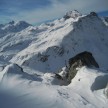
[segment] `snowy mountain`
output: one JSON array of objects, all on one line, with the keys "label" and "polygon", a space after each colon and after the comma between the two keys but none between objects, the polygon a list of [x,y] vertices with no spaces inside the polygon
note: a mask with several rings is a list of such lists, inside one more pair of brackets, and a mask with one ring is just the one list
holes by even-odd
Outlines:
[{"label": "snowy mountain", "polygon": [[[108,58],[108,28],[105,22],[100,18],[98,16],[95,12],[91,12],[90,14],[86,15],[81,15],[78,11],[74,10],[66,13],[63,18],[55,20],[51,22],[42,24],[39,26],[33,26],[29,24],[24,21],[16,22],[13,21],[3,25],[2,23],[0,26],[0,108],[32,108],[49,108],[80,108],[78,107],[85,108],[107,108],[108,104],[108,100],[105,94],[106,87],[108,82],[108,62],[107,64]],[[87,51],[91,52],[93,56],[99,65],[100,69],[94,68],[90,68],[85,66],[78,69],[78,72],[69,85],[63,85],[63,81],[56,78],[54,73],[62,72],[66,71],[65,69],[68,64],[69,59],[73,57],[77,54],[82,52]]]},{"label": "snowy mountain", "polygon": [[19,32],[23,30],[29,26],[31,25],[25,22],[26,21],[22,21],[16,22],[12,21],[8,23],[3,25],[2,23],[0,26],[0,37],[4,36],[9,33],[14,33]]}]

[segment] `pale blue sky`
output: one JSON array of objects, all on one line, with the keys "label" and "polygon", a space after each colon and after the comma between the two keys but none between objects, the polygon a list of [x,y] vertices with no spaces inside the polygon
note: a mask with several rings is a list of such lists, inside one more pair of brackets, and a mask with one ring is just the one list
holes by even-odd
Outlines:
[{"label": "pale blue sky", "polygon": [[80,11],[80,12],[85,14],[90,12],[91,11],[95,11],[99,13],[100,13],[100,15],[108,16],[108,0],[0,0],[0,23],[6,23],[12,20],[18,21],[19,20],[24,20],[32,24],[42,22],[44,21],[53,19],[61,17],[68,11],[76,9],[76,10]]}]

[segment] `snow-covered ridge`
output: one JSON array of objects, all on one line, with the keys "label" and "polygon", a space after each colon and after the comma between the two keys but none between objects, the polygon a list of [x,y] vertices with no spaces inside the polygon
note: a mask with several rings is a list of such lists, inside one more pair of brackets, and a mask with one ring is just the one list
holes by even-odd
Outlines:
[{"label": "snow-covered ridge", "polygon": [[[68,61],[68,59],[80,52],[84,51],[88,51],[92,52],[94,57],[95,57],[98,62],[100,66],[105,68],[107,65],[107,57],[108,51],[106,50],[108,46],[108,40],[107,36],[108,32],[108,28],[106,26],[98,16],[92,13],[86,16],[80,16],[76,19],[70,18],[66,20],[62,19],[56,21],[55,20],[56,24],[50,27],[47,27],[46,31],[42,32],[41,33],[41,34],[37,36],[37,40],[35,41],[31,44],[25,49],[20,52],[14,57],[12,58],[11,62],[14,62],[19,64],[20,65],[28,66],[37,70],[41,69],[41,71],[45,70],[49,72],[52,71],[54,72],[65,66],[65,61],[69,62]],[[43,63],[38,56],[39,54],[41,55],[40,57],[47,57],[47,60]],[[61,56],[58,54],[61,50],[62,55]],[[56,66],[55,63],[58,63]],[[40,67],[44,67],[43,69]]]}]

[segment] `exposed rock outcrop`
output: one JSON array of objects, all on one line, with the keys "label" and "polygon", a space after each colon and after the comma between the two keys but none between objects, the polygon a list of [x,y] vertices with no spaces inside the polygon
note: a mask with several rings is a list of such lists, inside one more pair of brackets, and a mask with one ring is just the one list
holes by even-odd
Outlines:
[{"label": "exposed rock outcrop", "polygon": [[100,68],[99,67],[99,66],[97,62],[96,62],[94,58],[90,52],[84,51],[86,52],[83,52],[70,59],[69,60],[69,68],[68,77],[67,77],[69,84],[73,78],[74,78],[77,73],[77,68],[79,68],[83,66],[92,67]]},{"label": "exposed rock outcrop", "polygon": [[55,77],[60,80],[63,80],[62,76],[61,76],[57,73],[55,73]]},{"label": "exposed rock outcrop", "polygon": [[108,17],[106,17],[104,18],[107,23],[108,21]]},{"label": "exposed rock outcrop", "polygon": [[96,12],[90,12],[90,15],[93,16],[98,16]]}]

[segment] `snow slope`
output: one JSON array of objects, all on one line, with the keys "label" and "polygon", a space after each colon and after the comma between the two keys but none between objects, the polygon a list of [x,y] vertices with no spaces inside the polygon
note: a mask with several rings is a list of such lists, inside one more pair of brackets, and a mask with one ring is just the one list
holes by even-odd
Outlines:
[{"label": "snow slope", "polygon": [[104,94],[104,90],[105,84],[108,80],[108,75],[107,73],[103,73],[102,71],[94,69],[90,69],[86,67],[81,67],[83,68],[79,69],[78,73],[72,81],[72,82],[70,85],[66,86],[55,85],[55,84],[51,82],[54,82],[54,79],[52,73],[40,76],[35,76],[34,80],[32,77],[33,76],[28,76],[28,74],[24,73],[22,73],[21,68],[14,64],[10,64],[12,65],[7,66],[4,70],[5,73],[1,82],[1,86],[2,88],[0,91],[0,107],[3,108],[15,108],[13,107],[20,108],[31,108],[32,105],[32,108],[80,108],[78,107],[85,108],[107,108],[108,102],[108,101]]},{"label": "snow slope", "polygon": [[[108,62],[107,64],[108,59],[107,54],[108,56],[108,28],[105,24],[102,19],[92,13],[88,15],[82,15],[76,11],[70,11],[62,18],[48,23],[42,24],[39,26],[33,26],[23,21],[17,22],[13,22],[13,21],[9,23],[4,25],[0,25],[0,108],[32,108],[49,108],[80,108],[78,107],[85,108],[107,108],[108,104],[108,100],[104,93],[108,80]],[[78,73],[72,81],[70,85],[64,86],[64,82],[54,77],[56,72],[60,72],[60,71],[65,69],[66,64],[70,58],[83,51],[90,51],[98,63],[100,67],[99,69],[92,69],[87,67],[83,67],[78,69]],[[65,16],[68,15],[68,17]]]}]

